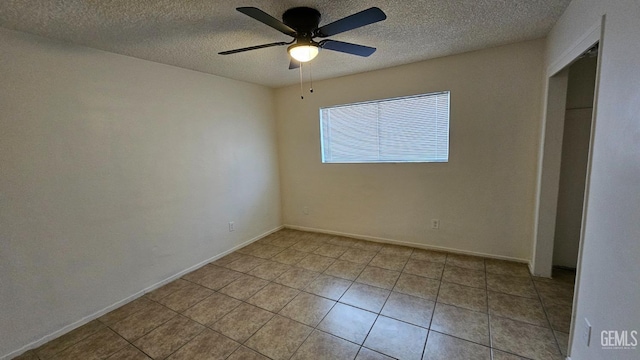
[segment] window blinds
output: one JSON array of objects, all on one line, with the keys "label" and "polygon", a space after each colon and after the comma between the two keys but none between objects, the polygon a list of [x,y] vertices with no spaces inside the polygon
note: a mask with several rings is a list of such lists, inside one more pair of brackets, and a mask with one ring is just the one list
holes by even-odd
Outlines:
[{"label": "window blinds", "polygon": [[382,162],[447,162],[449,149],[449,91],[414,96],[335,106],[320,109],[322,155],[323,163],[359,163]]}]

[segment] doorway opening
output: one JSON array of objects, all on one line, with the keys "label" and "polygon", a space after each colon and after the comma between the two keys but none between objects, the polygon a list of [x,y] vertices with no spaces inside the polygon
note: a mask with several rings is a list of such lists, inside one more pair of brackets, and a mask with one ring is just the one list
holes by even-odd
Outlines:
[{"label": "doorway opening", "polygon": [[597,44],[586,52],[575,62],[569,66],[565,112],[562,141],[559,184],[554,237],[553,260],[552,264],[554,268],[576,271],[577,265],[583,214],[584,200],[590,145],[590,138],[593,114],[593,108],[596,79],[598,46]]},{"label": "doorway opening", "polygon": [[544,118],[537,194],[534,248],[531,270],[535,276],[534,283],[554,334],[564,356],[571,355],[567,348],[573,337],[574,309],[579,296],[576,282],[579,278],[585,213],[588,209],[587,199],[589,189],[590,159],[596,110],[599,70],[599,60],[603,19],[601,23],[595,25],[555,63],[547,69],[548,78]]},{"label": "doorway opening", "polygon": [[578,266],[583,222],[584,202],[591,145],[592,124],[596,84],[598,55],[598,43],[563,70],[562,76],[566,79],[566,92],[563,121],[560,138],[559,170],[553,245],[551,279],[545,282],[539,281],[534,282],[539,292],[548,319],[564,356],[566,356],[572,321],[576,272]]}]

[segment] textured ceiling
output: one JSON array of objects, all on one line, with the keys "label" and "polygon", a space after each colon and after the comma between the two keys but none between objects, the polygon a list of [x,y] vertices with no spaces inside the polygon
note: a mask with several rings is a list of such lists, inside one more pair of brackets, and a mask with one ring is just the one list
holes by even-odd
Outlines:
[{"label": "textured ceiling", "polygon": [[289,60],[285,45],[227,56],[216,55],[221,51],[259,44],[291,40],[287,36],[234,10],[239,6],[255,6],[279,19],[284,11],[294,6],[308,6],[318,9],[322,15],[320,26],[373,6],[381,8],[387,15],[387,20],[331,37],[332,39],[376,47],[378,52],[366,58],[325,50],[312,62],[313,79],[323,79],[399,65],[483,48],[543,37],[562,14],[570,0],[457,0],[369,1],[360,0],[342,1],[289,1],[153,0],[1,0],[0,5],[0,26],[7,28],[139,58],[273,87],[297,83],[299,77],[298,70],[288,70]]}]

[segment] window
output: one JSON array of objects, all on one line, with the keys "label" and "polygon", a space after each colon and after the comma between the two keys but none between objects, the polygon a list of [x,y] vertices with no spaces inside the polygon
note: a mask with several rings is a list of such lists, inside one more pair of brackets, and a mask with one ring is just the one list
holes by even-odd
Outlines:
[{"label": "window", "polygon": [[449,147],[449,105],[450,91],[413,96],[334,106],[320,109],[322,159],[322,163],[374,163],[397,162],[447,162]]}]

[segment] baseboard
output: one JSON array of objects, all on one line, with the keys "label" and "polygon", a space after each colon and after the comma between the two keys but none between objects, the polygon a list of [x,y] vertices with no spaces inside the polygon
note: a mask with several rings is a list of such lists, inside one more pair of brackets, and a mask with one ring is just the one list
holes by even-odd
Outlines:
[{"label": "baseboard", "polygon": [[531,272],[531,264],[530,260],[526,259],[505,256],[471,251],[463,250],[452,248],[402,241],[391,239],[348,233],[322,229],[312,228],[294,225],[286,224],[283,227],[291,229],[305,231],[321,233],[332,235],[342,236],[381,243],[384,243],[409,246],[429,250],[441,251],[467,255],[479,256],[489,258],[518,262],[528,264],[530,270]]},{"label": "baseboard", "polygon": [[0,356],[0,360],[8,360],[18,356],[25,352],[38,347],[75,329],[83,325],[100,317],[105,314],[118,308],[176,279],[226,255],[250,244],[274,232],[281,230],[284,226],[281,225],[249,240],[242,243],[226,251],[194,265],[139,291],[132,295],[83,318],[41,338],[5,355]]}]

